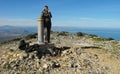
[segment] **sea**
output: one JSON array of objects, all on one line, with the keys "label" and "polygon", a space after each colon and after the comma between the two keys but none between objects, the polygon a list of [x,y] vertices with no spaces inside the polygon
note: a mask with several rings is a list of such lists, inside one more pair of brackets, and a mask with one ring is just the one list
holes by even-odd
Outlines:
[{"label": "sea", "polygon": [[88,28],[74,27],[53,27],[53,29],[52,27],[53,31],[64,31],[74,34],[78,32],[81,32],[89,34],[94,34],[101,37],[108,38],[112,38],[116,40],[120,41],[120,29],[118,28]]}]

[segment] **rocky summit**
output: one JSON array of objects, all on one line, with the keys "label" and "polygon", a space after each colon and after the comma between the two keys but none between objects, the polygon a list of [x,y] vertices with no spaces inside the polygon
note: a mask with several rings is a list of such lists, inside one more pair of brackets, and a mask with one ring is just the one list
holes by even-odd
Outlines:
[{"label": "rocky summit", "polygon": [[115,40],[111,38],[103,38],[95,35],[87,34],[79,32],[75,34],[71,34],[67,32],[51,32],[51,44],[49,44],[41,45],[37,44],[37,34],[29,35],[23,38],[22,39],[23,40],[25,40],[26,46],[23,48],[19,47],[19,46],[21,39],[19,39],[15,39],[10,41],[2,42],[0,44],[0,74],[120,74],[120,42]]}]

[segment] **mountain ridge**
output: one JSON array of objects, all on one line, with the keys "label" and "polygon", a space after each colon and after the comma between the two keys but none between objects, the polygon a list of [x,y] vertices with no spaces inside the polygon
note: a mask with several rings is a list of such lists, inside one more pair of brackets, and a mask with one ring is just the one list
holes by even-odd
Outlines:
[{"label": "mountain ridge", "polygon": [[24,27],[12,26],[6,25],[4,26],[0,26],[0,41],[4,41],[9,40],[16,38],[22,37],[32,33],[36,33],[37,30],[36,27]]},{"label": "mountain ridge", "polygon": [[[102,38],[98,36],[94,35],[91,35],[79,32],[75,34],[71,34],[67,32],[51,32],[51,42],[55,45],[51,45],[47,44],[44,46],[39,46],[39,44],[37,42],[37,34],[29,35],[28,37],[14,40],[12,41],[10,41],[0,44],[0,68],[0,73],[5,74],[9,73],[10,74],[14,74],[18,73],[23,74],[47,74],[71,74],[114,74],[119,74],[120,72],[120,50],[119,52],[120,46],[120,42],[112,39]],[[20,50],[18,47],[21,39],[23,40],[24,38],[25,42],[30,42],[29,45],[29,47],[24,50]],[[26,51],[27,49],[27,53]]]}]

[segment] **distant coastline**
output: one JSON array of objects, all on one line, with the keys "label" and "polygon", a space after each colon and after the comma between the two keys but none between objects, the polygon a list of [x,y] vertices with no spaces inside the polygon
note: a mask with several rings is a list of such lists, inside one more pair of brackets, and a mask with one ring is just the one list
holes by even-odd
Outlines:
[{"label": "distant coastline", "polygon": [[[55,31],[61,31],[59,32],[64,31],[65,31],[73,34],[79,32],[83,32],[84,33],[97,35],[101,37],[110,38],[114,38],[112,39],[119,40],[120,42],[120,36],[119,38],[120,34],[120,29],[114,29],[110,28],[112,29],[104,28],[89,28],[75,27],[60,26],[52,26],[52,30]],[[37,27],[22,27],[8,26],[0,26],[0,41],[4,41],[9,40],[20,37],[21,35],[21,37],[25,35],[27,35],[33,33],[37,33]]]},{"label": "distant coastline", "polygon": [[119,40],[120,42],[120,29],[112,28],[114,29],[110,28],[87,28],[73,27],[66,27],[54,26],[53,29],[53,31],[65,31],[75,34],[73,33],[81,32],[89,34],[93,34],[97,35],[101,37],[110,38],[114,38],[115,40]]}]

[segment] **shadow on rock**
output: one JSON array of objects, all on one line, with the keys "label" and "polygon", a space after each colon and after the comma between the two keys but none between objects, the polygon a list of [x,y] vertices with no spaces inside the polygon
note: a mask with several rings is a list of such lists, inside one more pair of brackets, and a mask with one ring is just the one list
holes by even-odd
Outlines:
[{"label": "shadow on rock", "polygon": [[[69,47],[61,47],[59,48],[54,46],[54,44],[42,44],[44,45],[35,44],[30,46],[28,42],[27,44],[25,41],[24,41],[20,42],[20,43],[18,47],[19,47],[20,50],[23,50],[28,54],[34,52],[35,51],[37,52],[33,54],[36,55],[40,60],[42,56],[47,56],[45,55],[52,56],[60,56],[62,52],[63,51],[71,48]],[[23,43],[20,47],[20,44],[23,42]],[[22,48],[23,49],[21,49],[21,48]]]},{"label": "shadow on rock", "polygon": [[93,48],[102,49],[100,47],[92,46],[85,46],[80,48],[85,49]]}]

